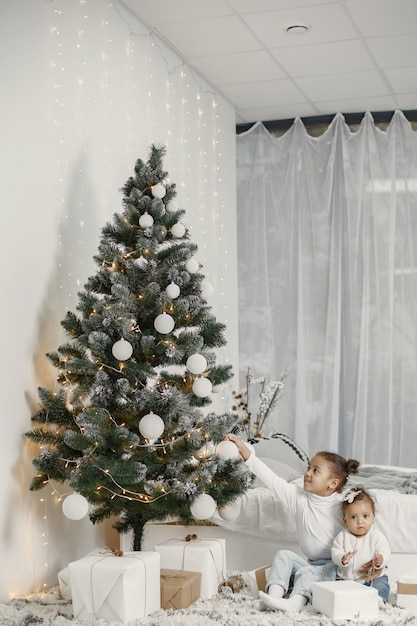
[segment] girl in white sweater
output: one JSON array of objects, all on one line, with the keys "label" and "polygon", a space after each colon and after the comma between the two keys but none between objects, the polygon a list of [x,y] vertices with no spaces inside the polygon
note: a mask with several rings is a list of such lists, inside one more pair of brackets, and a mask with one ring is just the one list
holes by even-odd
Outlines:
[{"label": "girl in white sweater", "polygon": [[[331,553],[333,562],[338,566],[337,579],[356,580],[366,585],[375,587],[383,604],[387,603],[390,591],[388,577],[384,572],[391,553],[388,541],[383,533],[374,527],[375,513],[375,506],[372,497],[360,486],[347,491],[342,501],[342,517],[345,528],[339,532],[334,541]],[[370,561],[372,562],[371,575],[375,572],[378,576],[371,581],[363,580],[362,567]]]},{"label": "girl in white sweater", "polygon": [[[352,459],[346,460],[338,454],[327,452],[319,452],[311,460],[304,477],[304,487],[286,481],[277,475],[261,461],[249,447],[235,435],[230,434],[225,437],[236,444],[242,457],[251,471],[272,491],[294,516],[296,523],[299,545],[306,558],[288,550],[280,550],[273,560],[267,583],[267,593],[259,592],[259,599],[256,606],[261,610],[300,611],[311,598],[312,583],[336,579],[336,567],[331,561],[331,549],[335,535],[343,528],[340,513],[341,491],[345,485],[350,474],[357,472],[359,462]],[[291,594],[287,599],[283,597],[288,593],[291,580],[293,583]]]}]

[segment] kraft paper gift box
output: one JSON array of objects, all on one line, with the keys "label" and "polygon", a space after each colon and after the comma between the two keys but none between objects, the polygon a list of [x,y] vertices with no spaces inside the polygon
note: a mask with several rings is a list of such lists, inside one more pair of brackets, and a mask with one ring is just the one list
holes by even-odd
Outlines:
[{"label": "kraft paper gift box", "polygon": [[312,604],[315,609],[321,613],[335,620],[344,619],[371,619],[377,617],[379,612],[378,603],[378,593],[375,588],[366,586],[360,583],[352,581],[331,581],[327,582],[313,583],[312,590]]},{"label": "kraft paper gift box", "polygon": [[254,595],[258,595],[258,591],[266,591],[267,578],[271,567],[269,564],[268,566],[261,567],[254,570],[248,571],[248,585],[251,591]]},{"label": "kraft paper gift box", "polygon": [[83,621],[97,619],[113,620],[125,623],[145,616],[160,609],[160,561],[159,554],[153,551],[124,552],[123,556],[115,556],[110,550],[107,554],[104,550],[102,554],[90,555],[76,561],[69,563],[74,618]]},{"label": "kraft paper gift box", "polygon": [[417,608],[417,573],[411,574],[399,576],[397,583],[397,606],[404,608]]},{"label": "kraft paper gift box", "polygon": [[170,539],[154,546],[154,550],[160,554],[161,562],[161,568],[199,572],[201,573],[201,584],[200,597],[207,599],[218,593],[218,588],[221,582],[225,580],[226,566],[226,543],[224,538],[211,538],[197,539],[199,538],[188,541],[184,539]]},{"label": "kraft paper gift box", "polygon": [[161,589],[161,608],[166,610],[169,609],[175,609],[186,608],[200,597],[201,577],[201,572],[192,572],[181,570],[161,569],[160,575]]}]

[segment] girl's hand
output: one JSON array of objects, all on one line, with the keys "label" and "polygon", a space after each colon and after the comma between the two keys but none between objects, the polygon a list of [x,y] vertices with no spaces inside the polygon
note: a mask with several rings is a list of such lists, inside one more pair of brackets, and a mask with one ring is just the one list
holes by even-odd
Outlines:
[{"label": "girl's hand", "polygon": [[373,562],[375,567],[379,568],[382,566],[383,562],[383,555],[381,554],[376,553],[374,556]]},{"label": "girl's hand", "polygon": [[235,435],[230,433],[225,436],[224,439],[233,442],[237,447],[241,456],[245,462],[248,459],[251,454],[251,450],[244,444],[244,442]]},{"label": "girl's hand", "polygon": [[360,578],[368,582],[370,582],[378,578],[381,574],[383,570],[381,567],[375,567],[374,560],[371,560],[366,563],[362,565],[362,567],[358,570],[361,575]]},{"label": "girl's hand", "polygon": [[342,565],[346,565],[349,564],[349,563],[353,557],[357,552],[357,550],[352,550],[354,551],[349,551],[345,553],[342,557],[341,561]]}]

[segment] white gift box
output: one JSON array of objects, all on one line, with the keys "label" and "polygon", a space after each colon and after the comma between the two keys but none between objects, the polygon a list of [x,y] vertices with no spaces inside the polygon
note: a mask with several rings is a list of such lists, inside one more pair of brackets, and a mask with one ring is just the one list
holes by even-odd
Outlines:
[{"label": "white gift box", "polygon": [[[71,580],[69,567],[67,566],[57,573],[59,587],[62,598],[68,600],[72,600],[71,584]],[[87,554],[86,556],[99,555],[103,555],[107,549],[102,547],[103,548],[96,548]]]},{"label": "white gift box", "polygon": [[378,601],[378,593],[376,589],[353,581],[331,581],[325,582],[313,583],[312,590],[312,604],[315,609],[321,613],[335,620],[344,619],[369,619],[374,618],[379,614]]},{"label": "white gift box", "polygon": [[63,599],[67,600],[71,600],[72,596],[71,590],[70,575],[69,566],[58,572],[58,583],[61,595]]},{"label": "white gift box", "polygon": [[161,562],[161,568],[165,569],[184,570],[188,571],[201,572],[201,583],[200,598],[209,598],[218,593],[218,586],[226,579],[226,543],[224,538],[207,538],[201,539],[197,538],[189,541],[182,539],[170,539],[154,546],[154,550],[160,554]]},{"label": "white gift box", "polygon": [[417,608],[417,573],[410,573],[398,577],[397,586],[397,606],[404,608]]},{"label": "white gift box", "polygon": [[102,619],[118,621],[125,623],[142,617],[160,609],[160,561],[159,554],[153,551],[126,552],[121,556],[116,556],[110,551],[101,554],[89,555],[76,561],[69,563],[74,618],[81,620]]}]

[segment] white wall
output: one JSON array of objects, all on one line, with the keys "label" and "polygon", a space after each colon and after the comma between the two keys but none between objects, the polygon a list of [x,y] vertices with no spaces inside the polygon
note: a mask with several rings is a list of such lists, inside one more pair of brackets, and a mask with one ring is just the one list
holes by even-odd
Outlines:
[{"label": "white wall", "polygon": [[[77,290],[95,270],[93,260],[103,223],[122,208],[120,188],[131,174],[136,158],[146,159],[150,142],[167,145],[166,169],[177,186],[180,206],[185,209],[193,240],[198,244],[205,275],[217,290],[211,302],[216,317],[227,324],[228,347],[220,351],[219,361],[232,363],[237,378],[237,304],[235,211],[235,117],[233,108],[140,23],[118,0],[7,0],[0,7],[1,114],[0,119],[1,251],[4,264],[0,277],[2,350],[0,383],[2,402],[0,544],[1,557],[0,601],[56,584],[57,571],[97,545],[115,545],[117,538],[108,525],[94,526],[87,519],[72,523],[62,514],[59,496],[65,495],[65,488],[57,484],[34,494],[27,489],[33,474],[32,459],[37,451],[22,434],[32,427],[30,417],[36,409],[38,385],[53,386],[55,373],[49,366],[44,354],[57,348],[64,338],[59,324],[67,309],[76,310]],[[216,403],[215,408],[229,409],[228,391]]]}]

